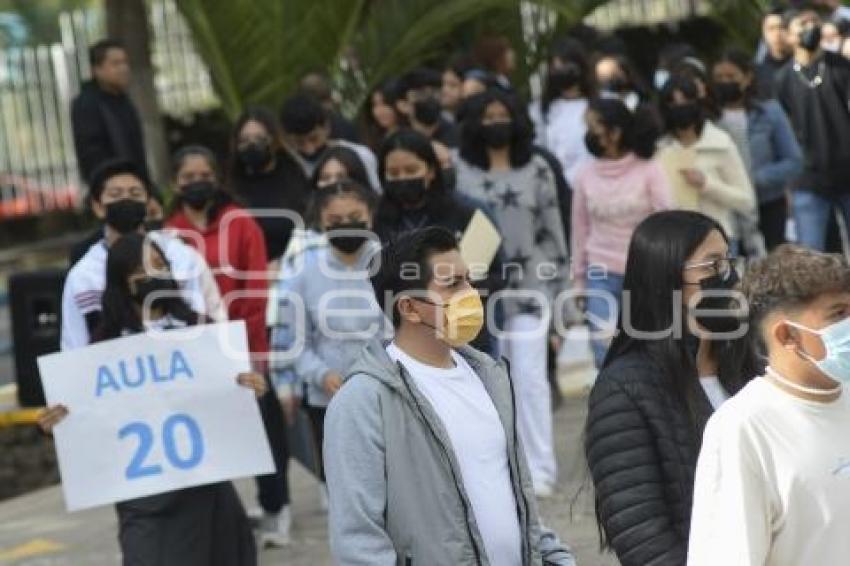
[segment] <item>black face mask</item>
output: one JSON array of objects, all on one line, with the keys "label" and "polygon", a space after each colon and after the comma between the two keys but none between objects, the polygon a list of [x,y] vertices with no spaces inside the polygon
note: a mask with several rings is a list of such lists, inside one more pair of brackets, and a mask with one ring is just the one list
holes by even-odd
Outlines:
[{"label": "black face mask", "polygon": [[156,220],[148,220],[144,221],[145,230],[148,232],[158,231],[164,229],[164,221],[160,219]]},{"label": "black face mask", "polygon": [[416,121],[428,127],[437,125],[439,121],[442,110],[440,102],[433,95],[421,100],[417,100],[414,104],[414,117]]},{"label": "black face mask", "polygon": [[723,106],[740,101],[743,97],[743,91],[741,86],[739,83],[731,81],[724,82],[718,82],[714,84],[714,92],[718,103]]},{"label": "black face mask", "polygon": [[[173,279],[154,277],[146,277],[135,282],[135,290],[132,294],[133,301],[140,306],[146,305],[154,309],[162,310],[168,312],[171,304],[180,298],[175,294],[179,291],[179,287]],[[168,296],[155,297],[154,293],[168,293]],[[146,303],[149,297],[151,297],[150,303]]]},{"label": "black face mask", "polygon": [[441,170],[442,179],[444,188],[448,191],[452,191],[456,189],[457,181],[457,170],[453,167],[448,167]]},{"label": "black face mask", "polygon": [[680,105],[674,105],[669,108],[668,115],[668,125],[673,131],[685,130],[691,127],[698,126],[702,120],[702,111],[700,105],[695,102],[690,102]]},{"label": "black face mask", "polygon": [[217,189],[215,184],[210,181],[196,181],[182,186],[180,195],[181,201],[194,210],[203,210],[213,197]]},{"label": "black face mask", "polygon": [[509,122],[500,122],[481,126],[482,130],[483,140],[486,146],[492,148],[503,148],[509,145],[513,134],[513,124]]},{"label": "black face mask", "polygon": [[800,32],[799,39],[800,46],[807,51],[814,52],[818,50],[820,46],[822,34],[821,26],[817,25],[809,27]]},{"label": "black face mask", "polygon": [[598,136],[591,131],[587,131],[585,135],[585,140],[584,140],[586,147],[591,154],[595,157],[599,158],[604,156],[605,150]]},{"label": "black face mask", "polygon": [[359,250],[362,246],[369,238],[367,234],[353,234],[335,235],[334,232],[338,230],[353,230],[368,231],[367,223],[362,221],[351,221],[353,222],[339,223],[329,227],[326,229],[329,244],[341,252],[347,254],[351,254]]},{"label": "black face mask", "polygon": [[388,198],[400,204],[407,206],[413,206],[418,204],[423,200],[426,189],[426,181],[424,177],[415,177],[415,178],[388,180],[384,183],[384,189]]},{"label": "black face mask", "polygon": [[630,86],[627,80],[619,76],[616,76],[599,82],[599,89],[604,92],[618,93],[627,91]]},{"label": "black face mask", "polygon": [[105,223],[109,225],[121,234],[127,234],[136,230],[143,224],[147,211],[146,203],[131,199],[122,199],[106,205]]},{"label": "black face mask", "polygon": [[[713,333],[723,333],[736,331],[744,321],[741,317],[728,313],[723,316],[697,316],[696,321],[700,326]],[[724,277],[719,274],[700,280],[700,290],[705,291],[731,291],[736,287],[739,281],[739,277],[736,269],[732,267],[730,272]],[[704,297],[697,304],[695,308],[701,311],[725,311],[739,307],[738,301],[726,295]]]},{"label": "black face mask", "polygon": [[246,173],[251,174],[255,174],[264,170],[269,164],[273,157],[270,144],[266,142],[259,143],[254,142],[238,150],[237,156]]},{"label": "black face mask", "polygon": [[572,64],[562,68],[557,68],[550,71],[547,77],[547,84],[550,91],[559,94],[579,84],[581,77],[581,70],[576,66]]},{"label": "black face mask", "polygon": [[303,158],[309,162],[313,163],[317,161],[326,150],[328,145],[325,145],[318,148],[312,153],[307,153],[300,151],[298,152]]}]

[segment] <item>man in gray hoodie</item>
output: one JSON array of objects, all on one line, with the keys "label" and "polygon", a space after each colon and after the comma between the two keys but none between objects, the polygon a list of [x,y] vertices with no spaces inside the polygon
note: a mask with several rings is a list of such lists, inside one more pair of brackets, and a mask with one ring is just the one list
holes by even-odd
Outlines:
[{"label": "man in gray hoodie", "polygon": [[370,342],[348,373],[344,386],[332,400],[326,417],[324,452],[329,498],[330,543],[336,563],[345,565],[397,566],[509,566],[576,565],[572,552],[540,524],[529,473],[517,432],[514,392],[506,365],[465,345],[481,330],[483,315],[480,298],[470,284],[468,270],[459,253],[455,237],[443,229],[431,227],[401,237],[383,251],[381,267],[373,282],[377,298],[397,330],[391,343]]}]

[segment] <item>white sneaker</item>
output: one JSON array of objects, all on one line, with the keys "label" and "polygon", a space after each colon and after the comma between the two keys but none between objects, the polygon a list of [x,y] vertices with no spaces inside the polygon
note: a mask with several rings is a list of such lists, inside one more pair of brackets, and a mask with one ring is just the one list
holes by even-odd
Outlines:
[{"label": "white sneaker", "polygon": [[320,507],[323,512],[327,513],[329,509],[329,505],[328,492],[326,483],[319,483],[319,493]]},{"label": "white sneaker", "polygon": [[550,484],[546,483],[542,483],[534,486],[534,492],[535,496],[539,499],[548,499],[554,496],[554,487]]},{"label": "white sneaker", "polygon": [[259,546],[262,548],[288,546],[291,542],[290,532],[292,523],[291,508],[287,504],[278,515],[266,514],[261,521],[258,530]]}]

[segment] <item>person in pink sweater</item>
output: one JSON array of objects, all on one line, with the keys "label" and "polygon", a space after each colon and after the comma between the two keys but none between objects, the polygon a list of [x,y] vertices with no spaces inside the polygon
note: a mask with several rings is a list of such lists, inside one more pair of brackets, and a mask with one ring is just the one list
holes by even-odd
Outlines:
[{"label": "person in pink sweater", "polygon": [[590,103],[586,116],[588,129],[585,140],[588,150],[593,156],[577,172],[573,190],[571,237],[574,289],[584,291],[586,316],[592,333],[591,344],[596,366],[601,368],[607,349],[611,330],[616,325],[629,242],[637,225],[651,213],[672,207],[672,192],[661,166],[653,159],[656,143],[660,133],[653,115],[648,109],[629,110],[622,101],[612,98],[598,98]]}]

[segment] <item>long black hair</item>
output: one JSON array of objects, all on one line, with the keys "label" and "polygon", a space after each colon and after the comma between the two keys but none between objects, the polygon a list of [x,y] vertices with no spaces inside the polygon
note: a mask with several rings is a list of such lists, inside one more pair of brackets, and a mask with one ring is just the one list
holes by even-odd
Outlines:
[{"label": "long black hair", "polygon": [[706,110],[704,104],[700,101],[699,94],[699,90],[695,79],[691,76],[681,73],[674,73],[662,89],[659,98],[659,103],[662,117],[665,123],[665,130],[672,135],[674,133],[671,127],[671,109],[674,105],[674,92],[679,91],[690,102],[696,103],[700,110],[702,119],[697,128],[697,132],[700,136],[706,121]]},{"label": "long black hair", "polygon": [[728,63],[739,69],[742,73],[750,78],[750,82],[748,86],[743,89],[743,102],[745,107],[748,111],[760,109],[755,66],[750,57],[743,51],[737,48],[730,48],[723,51],[714,64]]},{"label": "long black hair", "polygon": [[[577,39],[566,37],[558,40],[553,44],[549,56],[549,68],[550,74],[556,59],[564,66],[573,66],[578,73],[580,78],[578,84],[582,96],[590,97],[593,87],[593,82],[590,71],[588,59],[585,48]],[[550,84],[548,73],[541,98],[541,108],[544,116],[548,116],[549,108],[554,101],[561,97],[562,93],[556,85]]]},{"label": "long black hair", "polygon": [[372,187],[365,167],[361,159],[356,152],[348,147],[340,145],[335,145],[329,147],[322,155],[318,163],[310,180],[310,187],[314,190],[318,188],[318,183],[321,172],[325,165],[331,160],[335,160],[342,164],[345,169],[349,179],[366,187]]},{"label": "long black hair", "polygon": [[496,102],[501,103],[507,110],[511,118],[513,129],[510,145],[510,158],[512,167],[517,168],[521,167],[528,163],[532,157],[533,126],[524,107],[520,105],[516,97],[496,88],[492,88],[467,100],[464,105],[463,120],[461,125],[460,156],[467,162],[483,170],[490,170],[489,157],[484,139],[482,121],[488,106]]},{"label": "long black hair", "polygon": [[[100,323],[92,336],[92,342],[101,341],[119,337],[126,331],[136,333],[144,331],[142,320],[137,311],[138,306],[132,297],[128,282],[128,277],[145,266],[144,252],[146,243],[159,255],[170,271],[168,260],[160,247],[150,239],[140,234],[132,233],[123,236],[113,243],[108,252],[106,267],[106,286],[102,296],[102,311]],[[198,324],[200,318],[181,297],[176,297],[167,301],[167,314],[190,325]],[[164,276],[161,272],[150,276]]]},{"label": "long black hair", "polygon": [[655,116],[645,105],[639,107],[634,113],[618,98],[603,97],[590,100],[588,109],[596,114],[607,130],[619,129],[621,133],[620,145],[622,150],[630,151],[642,159],[647,160],[653,157],[660,132]]},{"label": "long black hair", "polygon": [[[686,261],[714,230],[728,239],[722,226],[716,221],[698,212],[676,210],[659,212],[649,216],[636,228],[629,247],[623,285],[623,303],[619,317],[617,331],[603,364],[603,370],[619,357],[633,350],[645,351],[668,379],[670,388],[689,409],[693,409],[692,386],[698,377],[695,356],[687,336],[676,338],[674,328],[682,308],[680,292],[683,288],[683,271]],[[663,334],[663,337],[653,340],[633,336],[634,332]]]},{"label": "long black hair", "polygon": [[[224,188],[221,174],[215,154],[208,147],[201,145],[188,145],[177,150],[172,158],[172,176],[176,180],[177,176],[187,160],[192,157],[202,157],[214,172],[217,189],[213,197],[212,204],[208,210],[207,215],[208,222],[212,222],[224,207],[234,202],[233,196]],[[182,195],[177,191],[172,203],[172,212],[179,210],[184,206]]]},{"label": "long black hair", "polygon": [[[386,165],[389,154],[397,150],[409,152],[424,162],[434,172],[434,177],[425,192],[425,201],[422,210],[430,217],[445,215],[451,208],[451,201],[450,192],[443,181],[440,164],[431,142],[426,136],[412,129],[405,128],[391,134],[382,145],[378,156],[379,168],[379,176],[382,183],[386,182]],[[404,212],[400,204],[385,196],[380,201],[376,217],[376,226],[385,227],[394,226],[398,223]]]},{"label": "long black hair", "polygon": [[[679,293],[683,288],[683,270],[687,260],[714,230],[728,242],[728,235],[718,222],[698,212],[678,210],[653,213],[636,228],[629,247],[623,285],[624,302],[619,316],[617,332],[604,361],[603,370],[617,358],[633,350],[645,351],[663,373],[676,397],[685,404],[694,426],[698,425],[693,396],[693,385],[698,378],[695,354],[698,338],[686,333],[684,326],[681,338],[677,338],[674,331],[679,309],[682,316],[680,324],[686,324]],[[734,394],[748,381],[762,372],[763,364],[759,359],[752,340],[753,333],[749,332],[739,339],[711,341],[711,356],[719,362],[718,377],[728,393]],[[662,338],[652,339],[632,336],[633,331],[664,334]],[[624,319],[628,315],[628,332]]]},{"label": "long black hair", "polygon": [[383,82],[379,85],[371,92],[362,106],[361,115],[361,122],[365,131],[369,147],[374,150],[378,148],[388,133],[376,121],[373,115],[373,99],[375,94],[380,94],[385,104],[390,107],[395,114],[397,124],[401,126],[402,118],[399,112],[396,108],[396,102],[398,98],[398,79],[392,78]]}]

